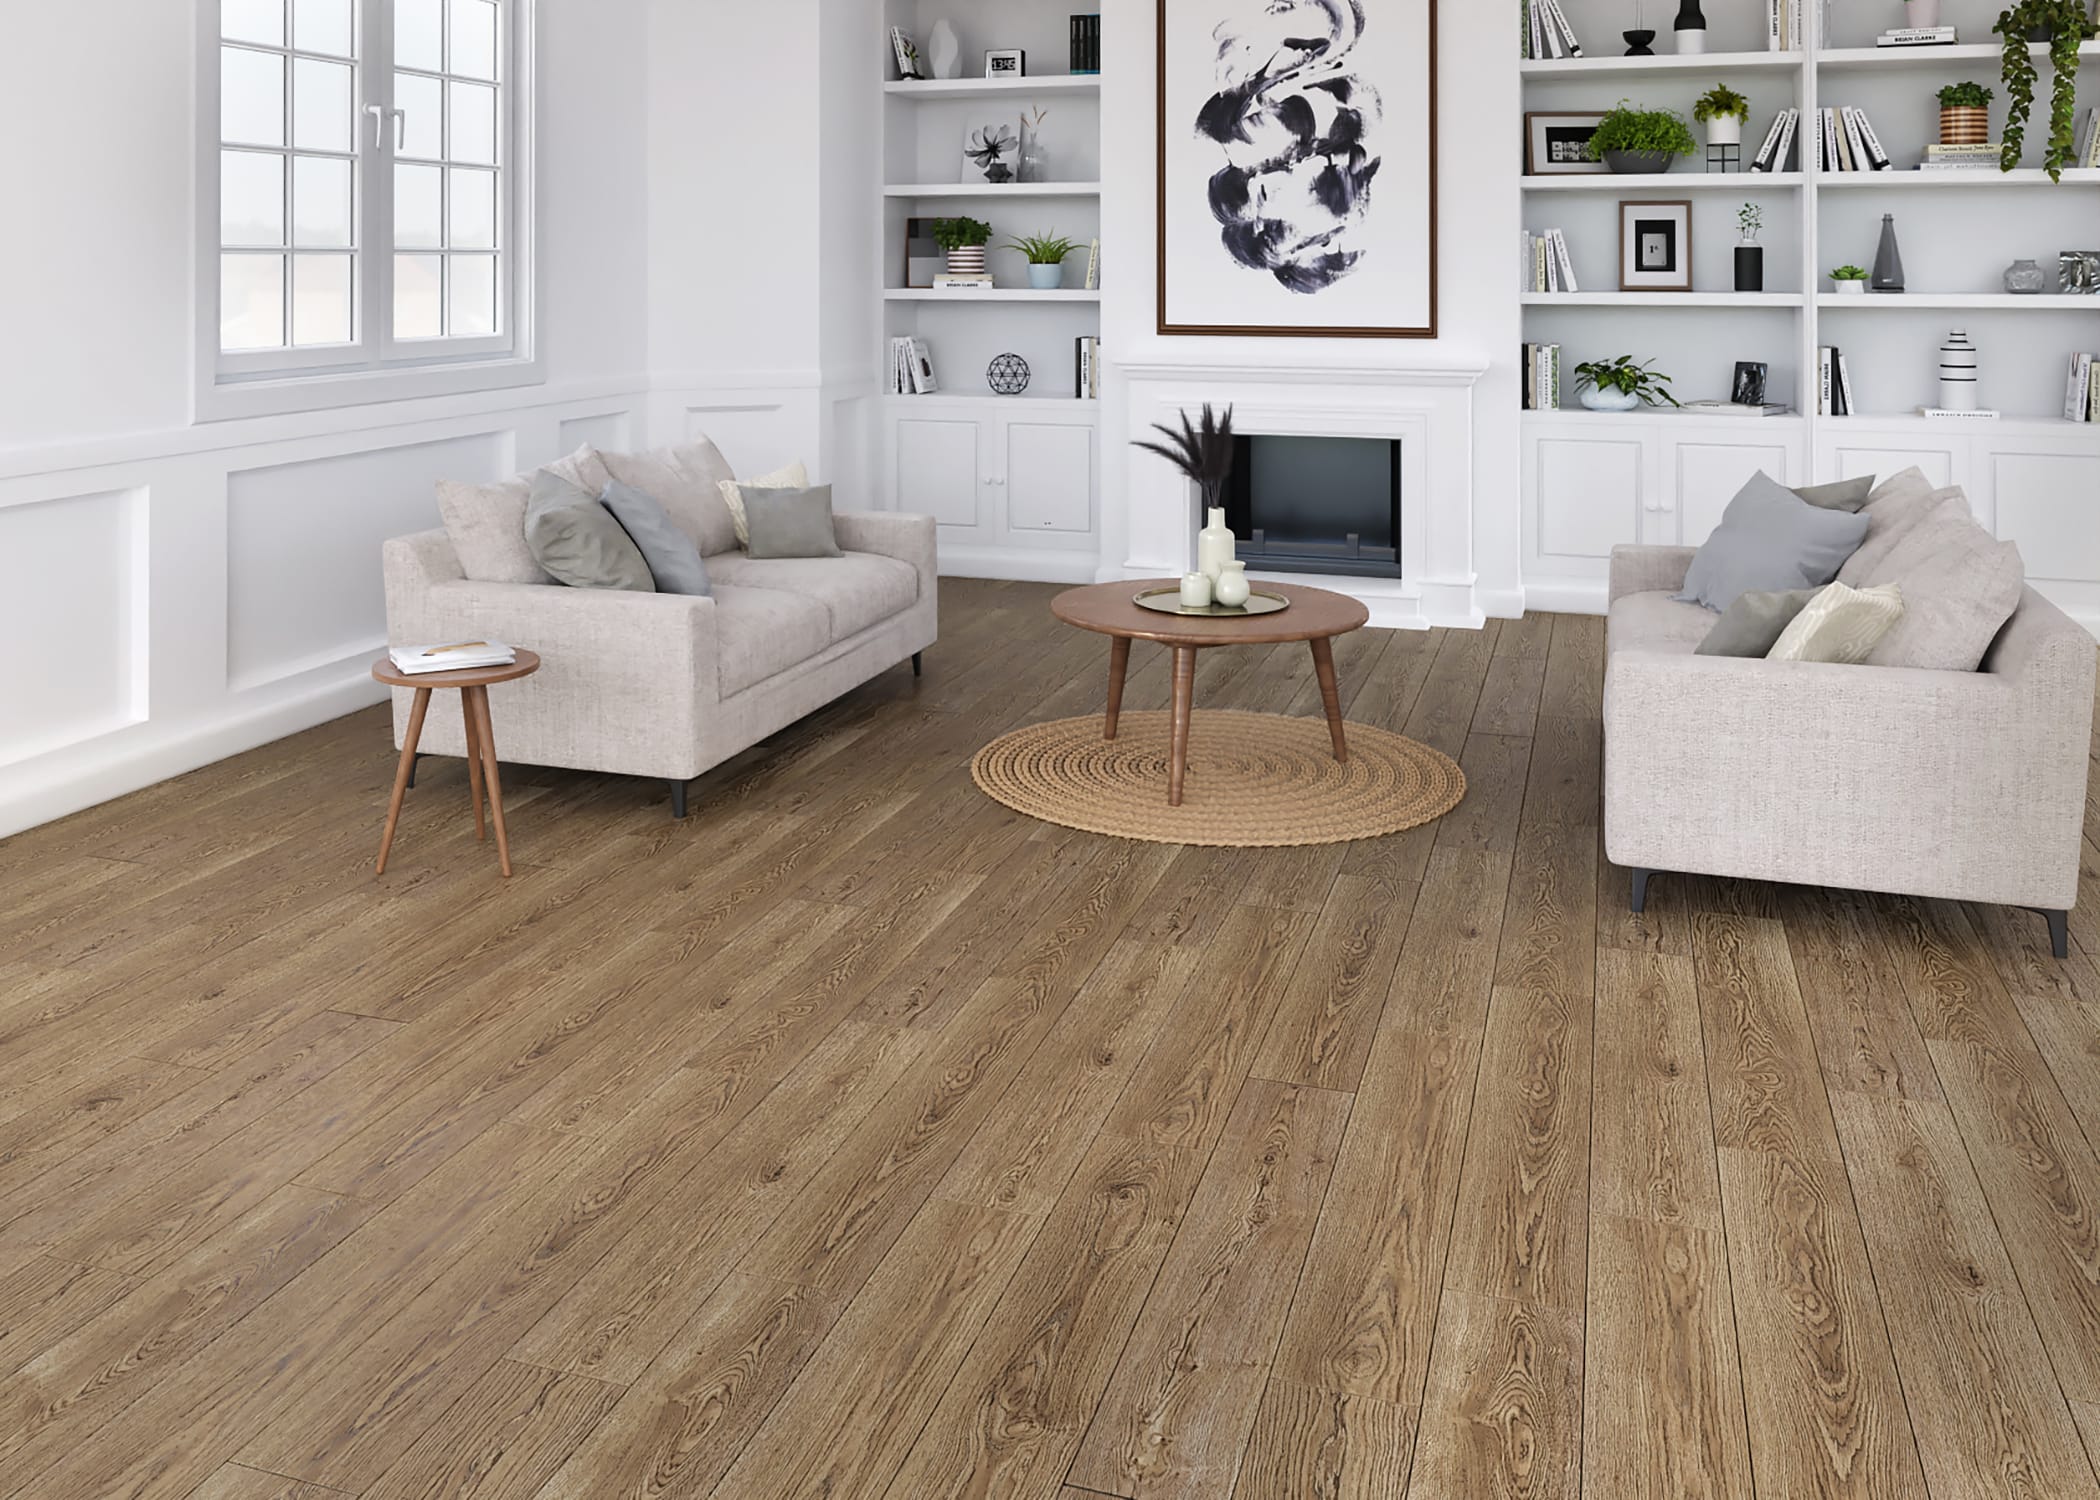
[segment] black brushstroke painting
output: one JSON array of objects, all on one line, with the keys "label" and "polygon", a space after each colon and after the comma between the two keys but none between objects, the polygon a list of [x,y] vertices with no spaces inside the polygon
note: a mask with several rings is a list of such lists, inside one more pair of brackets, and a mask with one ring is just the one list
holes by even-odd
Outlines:
[{"label": "black brushstroke painting", "polygon": [[1383,120],[1383,103],[1374,87],[1346,70],[1367,25],[1361,0],[1248,0],[1252,14],[1223,22],[1215,29],[1217,90],[1198,112],[1196,134],[1219,145],[1227,161],[1208,182],[1209,202],[1225,249],[1240,265],[1269,274],[1290,291],[1312,295],[1330,288],[1356,268],[1365,252],[1349,247],[1350,234],[1365,222],[1381,160],[1370,147]]}]

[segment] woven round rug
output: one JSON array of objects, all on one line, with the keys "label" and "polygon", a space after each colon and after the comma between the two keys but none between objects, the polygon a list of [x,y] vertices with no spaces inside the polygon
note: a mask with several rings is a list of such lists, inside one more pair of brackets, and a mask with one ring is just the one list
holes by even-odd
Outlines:
[{"label": "woven round rug", "polygon": [[1278,847],[1327,844],[1379,837],[1415,827],[1449,813],[1465,796],[1465,777],[1457,764],[1438,750],[1390,732],[1354,723],[1346,725],[1350,761],[1336,762],[1325,720],[1199,709],[1193,716],[1182,807],[1167,803],[1170,715],[1164,712],[1125,713],[1115,742],[1104,741],[1100,715],[1033,725],[989,743],[973,758],[972,776],[985,794],[1023,814],[1061,826],[1132,840],[1223,847]]}]

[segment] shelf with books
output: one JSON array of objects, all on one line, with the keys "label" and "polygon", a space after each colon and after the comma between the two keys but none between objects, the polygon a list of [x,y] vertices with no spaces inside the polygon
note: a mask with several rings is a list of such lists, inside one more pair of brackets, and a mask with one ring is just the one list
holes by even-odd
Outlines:
[{"label": "shelf with books", "polygon": [[2100,186],[2100,169],[2073,169],[2064,171],[2060,183],[2052,183],[2046,172],[2038,168],[2023,168],[2010,172],[1984,167],[1932,171],[1898,168],[1877,172],[1821,173],[1818,186],[1829,189],[1972,190],[1986,189],[2037,188],[2056,190],[2063,187]]},{"label": "shelf with books", "polygon": [[883,191],[886,198],[925,200],[971,198],[1061,198],[1076,199],[1099,198],[1103,187],[1099,181],[1075,182],[990,183],[942,183],[886,184]]},{"label": "shelf with books", "polygon": [[[1825,49],[1814,55],[1819,72],[1828,73],[1906,69],[1938,69],[1983,65],[1996,67],[2002,59],[2002,46],[1995,40],[1988,42],[1937,46],[1873,47]],[[2100,43],[2088,42],[2081,47],[2082,67],[2100,59]],[[2031,48],[2040,63],[2048,49],[2038,43]]]},{"label": "shelf with books", "polygon": [[1939,311],[2081,312],[2100,313],[2100,296],[2067,294],[2018,295],[2003,293],[1965,293],[1839,294],[1825,292],[1817,296],[1818,307],[1832,311],[1912,312]]},{"label": "shelf with books", "polygon": [[1609,56],[1522,60],[1519,66],[1525,79],[1620,79],[1677,74],[1736,73],[1780,73],[1800,70],[1806,58],[1802,52],[1746,51],[1689,55],[1659,55],[1643,57]]},{"label": "shelf with books", "polygon": [[942,101],[1000,98],[1024,100],[1033,95],[1099,95],[1102,78],[1097,74],[1052,75],[1019,77],[898,80],[884,84],[885,93],[897,97]]},{"label": "shelf with books", "polygon": [[1688,171],[1683,173],[1528,175],[1522,178],[1522,185],[1527,192],[1588,192],[1630,194],[1662,191],[1756,193],[1803,187],[1806,177],[1801,172],[1771,173],[1743,172],[1707,173]]},{"label": "shelf with books", "polygon": [[1070,289],[1040,290],[1029,288],[995,288],[965,291],[936,288],[889,288],[884,291],[885,301],[922,302],[964,305],[983,303],[1061,305],[1099,303],[1104,295],[1098,290]]},{"label": "shelf with books", "polygon": [[926,395],[885,394],[882,399],[890,409],[908,408],[923,415],[936,407],[973,413],[1024,408],[1040,413],[1055,412],[1076,415],[1098,415],[1102,404],[1099,399],[1030,392],[1012,396],[940,390]]},{"label": "shelf with books", "polygon": [[1799,309],[1806,301],[1801,293],[1671,292],[1605,292],[1582,293],[1523,293],[1520,299],[1525,306],[1683,309],[1691,308],[1714,309]]}]

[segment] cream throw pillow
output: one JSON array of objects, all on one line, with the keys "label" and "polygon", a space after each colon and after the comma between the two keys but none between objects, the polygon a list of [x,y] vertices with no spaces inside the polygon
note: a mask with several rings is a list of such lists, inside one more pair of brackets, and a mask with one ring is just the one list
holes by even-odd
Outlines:
[{"label": "cream throw pillow", "polygon": [[1900,588],[1894,584],[1857,591],[1842,583],[1833,583],[1820,590],[1781,635],[1766,659],[1852,665],[1862,663],[1903,616],[1905,606]]},{"label": "cream throw pillow", "polygon": [[[798,462],[774,472],[741,483],[752,488],[799,490],[810,488],[805,463]],[[749,549],[749,523],[737,480],[720,481],[720,493],[730,512],[738,545]]]}]

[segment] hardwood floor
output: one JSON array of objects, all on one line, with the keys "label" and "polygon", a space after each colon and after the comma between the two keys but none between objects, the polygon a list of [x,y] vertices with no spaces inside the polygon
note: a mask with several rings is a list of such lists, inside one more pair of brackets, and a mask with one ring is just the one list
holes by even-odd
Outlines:
[{"label": "hardwood floor", "polygon": [[[1127,845],[1022,820],[974,791],[968,757],[1003,728],[1101,707],[1107,653],[1050,622],[1047,587],[950,581],[925,679],[895,671],[698,783],[690,821],[672,823],[661,786],[506,766],[515,880],[471,841],[462,763],[426,761],[386,877],[369,873],[393,771],[382,714],[364,713],[0,844],[0,1497],[200,1500],[1035,1497],[1039,1500],[1573,1500],[2100,1500],[2100,846],[2064,965],[2025,913],[1664,875],[1638,918],[1600,844],[1602,622],[1541,615],[1471,633],[1353,635],[1336,646],[1347,711],[1460,756],[1471,795],[1441,823],[1374,843],[1272,852]],[[1315,716],[1322,698],[1302,646],[1205,654],[1198,703]],[[1166,653],[1135,649],[1128,703],[1165,700]]]}]

